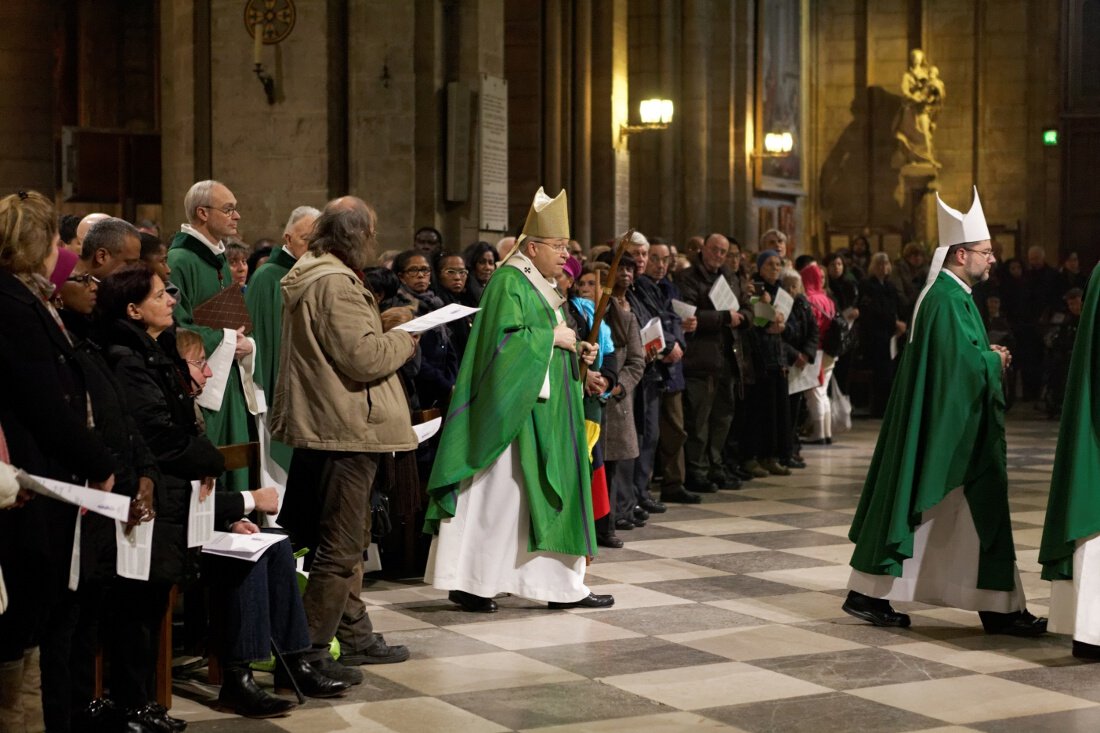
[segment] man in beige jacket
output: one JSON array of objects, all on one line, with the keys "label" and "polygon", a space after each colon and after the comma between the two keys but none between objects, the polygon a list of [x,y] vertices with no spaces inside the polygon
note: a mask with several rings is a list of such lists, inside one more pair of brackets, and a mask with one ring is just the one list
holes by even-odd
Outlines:
[{"label": "man in beige jacket", "polygon": [[[369,541],[370,493],[381,453],[415,449],[417,442],[405,397],[396,372],[414,354],[417,338],[405,331],[384,331],[380,312],[372,296],[355,272],[367,264],[376,224],[373,211],[362,201],[348,197],[332,202],[315,223],[308,250],[281,281],[284,307],[281,350],[272,417],[273,436],[294,448],[281,524],[289,531],[296,545],[311,547],[312,564],[303,600],[313,649],[307,659],[326,675],[355,684],[364,678],[354,665],[401,662],[409,657],[404,646],[389,646],[373,629],[361,597],[363,551]],[[327,653],[334,634],[341,643],[341,668]]]}]

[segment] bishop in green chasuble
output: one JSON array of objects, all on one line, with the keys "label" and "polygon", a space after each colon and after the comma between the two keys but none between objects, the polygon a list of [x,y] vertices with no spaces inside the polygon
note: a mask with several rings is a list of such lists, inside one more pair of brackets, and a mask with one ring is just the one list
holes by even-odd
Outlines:
[{"label": "bishop in green chasuble", "polygon": [[1096,541],[1100,533],[1100,340],[1097,319],[1100,315],[1100,268],[1095,268],[1089,282],[1074,346],[1066,387],[1039,560],[1043,567],[1042,578],[1052,581],[1051,604],[1051,631],[1073,635],[1073,656],[1091,659],[1100,658],[1100,542]]},{"label": "bishop in green chasuble", "polygon": [[908,343],[902,355],[875,450],[849,534],[855,544],[845,612],[881,626],[909,626],[909,616],[892,610],[890,600],[915,601],[979,611],[987,631],[1031,636],[1045,630],[1045,621],[1028,615],[1015,559],[1008,500],[1002,371],[1011,356],[1001,347],[991,347],[970,288],[987,276],[992,260],[988,231],[975,190],[975,204],[966,216],[939,202],[940,243],[926,287],[918,299]]},{"label": "bishop in green chasuble", "polygon": [[495,611],[492,596],[504,592],[529,599],[567,605],[611,605],[613,598],[591,594],[583,582],[586,558],[596,554],[584,412],[575,353],[557,343],[564,319],[561,307],[564,301],[539,263],[551,259],[559,268],[567,255],[534,237],[568,237],[564,192],[552,201],[540,190],[517,251],[493,275],[485,289],[462,362],[428,487],[429,498],[425,530],[434,535],[424,580],[446,590],[468,610]]}]

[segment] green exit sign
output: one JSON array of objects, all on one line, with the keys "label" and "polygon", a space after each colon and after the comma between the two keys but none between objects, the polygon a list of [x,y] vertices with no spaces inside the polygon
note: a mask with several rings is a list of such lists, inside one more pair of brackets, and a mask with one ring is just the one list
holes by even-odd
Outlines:
[{"label": "green exit sign", "polygon": [[1057,146],[1059,141],[1058,129],[1047,129],[1043,131],[1043,144],[1046,146]]}]

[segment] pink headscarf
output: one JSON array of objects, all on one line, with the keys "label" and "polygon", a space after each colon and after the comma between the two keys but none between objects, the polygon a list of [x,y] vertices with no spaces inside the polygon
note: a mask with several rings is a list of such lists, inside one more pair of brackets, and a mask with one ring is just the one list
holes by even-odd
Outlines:
[{"label": "pink headscarf", "polygon": [[823,341],[826,334],[836,313],[836,305],[830,297],[824,291],[824,276],[823,272],[816,262],[812,262],[800,271],[807,298],[812,307],[818,326],[820,337]]},{"label": "pink headscarf", "polygon": [[63,246],[58,249],[58,259],[54,269],[48,278],[58,291],[73,271],[78,260],[78,255]]}]

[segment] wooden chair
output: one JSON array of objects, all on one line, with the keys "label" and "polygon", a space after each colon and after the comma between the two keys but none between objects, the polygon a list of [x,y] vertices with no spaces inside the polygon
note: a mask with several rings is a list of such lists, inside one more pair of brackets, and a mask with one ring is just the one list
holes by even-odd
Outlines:
[{"label": "wooden chair", "polygon": [[[157,702],[167,708],[171,708],[172,700],[172,657],[173,653],[172,632],[173,611],[181,589],[177,586],[173,586],[165,614],[161,621],[155,687]],[[260,444],[255,442],[222,446],[218,448],[224,459],[226,471],[248,469],[248,490],[259,488],[260,476]],[[216,648],[209,648],[208,653],[208,681],[213,685],[221,685],[223,677],[222,668]],[[215,638],[218,634],[210,634],[211,638]]]}]

